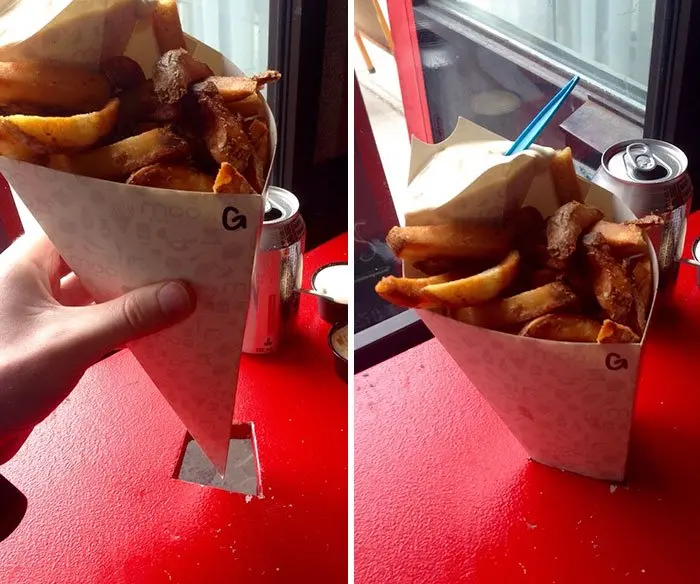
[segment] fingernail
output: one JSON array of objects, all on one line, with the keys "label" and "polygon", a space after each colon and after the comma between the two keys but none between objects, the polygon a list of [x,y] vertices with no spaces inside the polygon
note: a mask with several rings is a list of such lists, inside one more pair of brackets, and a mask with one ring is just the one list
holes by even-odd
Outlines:
[{"label": "fingernail", "polygon": [[187,288],[182,284],[178,282],[169,282],[160,288],[157,294],[159,303],[164,314],[168,316],[180,316],[192,312],[193,306],[193,301]]}]

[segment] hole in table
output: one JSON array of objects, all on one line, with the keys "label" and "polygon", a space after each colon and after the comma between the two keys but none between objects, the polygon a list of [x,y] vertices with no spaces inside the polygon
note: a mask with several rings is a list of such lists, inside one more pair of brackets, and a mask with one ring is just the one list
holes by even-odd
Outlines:
[{"label": "hole in table", "polygon": [[253,423],[240,423],[232,425],[227,465],[226,476],[222,478],[204,454],[199,446],[189,434],[186,435],[180,459],[174,477],[183,481],[221,489],[229,492],[243,494],[249,496],[261,496],[262,492],[259,470],[258,458]]},{"label": "hole in table", "polygon": [[24,494],[0,474],[0,542],[10,536],[20,524],[24,517],[27,509],[27,500]]}]

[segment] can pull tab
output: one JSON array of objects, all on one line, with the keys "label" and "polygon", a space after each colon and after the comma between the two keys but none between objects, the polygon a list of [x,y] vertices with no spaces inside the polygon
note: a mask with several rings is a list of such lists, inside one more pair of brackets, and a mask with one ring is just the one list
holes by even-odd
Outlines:
[{"label": "can pull tab", "polygon": [[662,178],[670,174],[670,169],[654,155],[650,148],[645,144],[640,142],[631,144],[626,148],[625,155],[625,162],[627,170],[631,177],[640,180],[654,180]]}]

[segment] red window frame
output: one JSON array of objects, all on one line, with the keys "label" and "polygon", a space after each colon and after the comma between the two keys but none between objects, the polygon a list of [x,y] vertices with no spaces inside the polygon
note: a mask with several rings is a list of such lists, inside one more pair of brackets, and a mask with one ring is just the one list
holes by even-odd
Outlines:
[{"label": "red window frame", "polygon": [[390,0],[387,4],[389,20],[394,47],[394,55],[397,66],[405,117],[408,129],[409,136],[413,136],[427,143],[433,143],[433,138],[420,54],[416,32],[413,4],[412,0]]}]

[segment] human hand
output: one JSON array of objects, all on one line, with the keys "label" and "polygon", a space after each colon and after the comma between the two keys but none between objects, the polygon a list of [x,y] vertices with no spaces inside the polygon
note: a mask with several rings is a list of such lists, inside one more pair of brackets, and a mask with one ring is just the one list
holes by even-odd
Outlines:
[{"label": "human hand", "polygon": [[87,369],[110,351],[128,342],[159,331],[184,319],[193,312],[195,305],[194,295],[185,284],[177,282],[155,284],[134,290],[112,301],[96,304],[47,238],[43,236],[22,236],[0,255],[0,465],[16,453],[35,426],[44,419],[65,399]]}]

